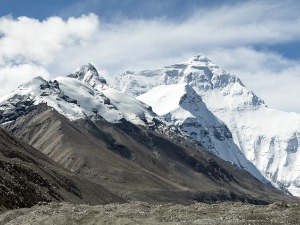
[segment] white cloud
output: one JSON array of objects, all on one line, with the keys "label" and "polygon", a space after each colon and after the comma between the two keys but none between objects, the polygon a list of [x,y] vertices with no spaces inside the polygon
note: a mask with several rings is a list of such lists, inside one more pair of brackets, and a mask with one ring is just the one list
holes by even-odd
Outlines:
[{"label": "white cloud", "polygon": [[0,17],[0,33],[4,34],[4,38],[0,36],[0,77],[3,77],[3,69],[13,67],[21,69],[0,79],[1,83],[6,82],[5,86],[15,85],[19,81],[18,77],[23,75],[21,64],[35,65],[53,76],[68,74],[83,63],[92,62],[99,68],[106,69],[112,74],[117,74],[127,70],[150,69],[186,60],[195,54],[204,53],[210,58],[225,69],[241,77],[245,84],[252,89],[270,105],[285,110],[292,110],[300,112],[300,107],[296,99],[288,96],[294,96],[300,93],[288,87],[299,81],[299,62],[292,61],[270,52],[256,51],[249,46],[258,45],[267,45],[277,43],[285,43],[291,41],[299,41],[300,30],[295,28],[300,26],[300,16],[295,1],[251,1],[233,6],[224,6],[217,8],[198,10],[185,21],[177,22],[166,19],[158,18],[150,20],[133,20],[127,19],[108,24],[102,23],[96,15],[92,14],[66,20],[56,17],[52,17],[44,21],[40,21],[24,17],[15,19],[8,17]]},{"label": "white cloud", "polygon": [[7,93],[12,91],[18,87],[21,84],[36,76],[41,76],[46,79],[49,79],[49,73],[42,67],[37,66],[32,64],[24,64],[20,65],[17,65],[0,67],[0,97]]},{"label": "white cloud", "polygon": [[0,32],[4,35],[0,40],[0,54],[1,64],[13,61],[18,64],[30,61],[35,62],[42,65],[46,65],[55,60],[55,55],[60,51],[72,45],[82,45],[86,41],[94,34],[96,33],[98,26],[98,19],[95,15],[91,14],[90,15],[77,18],[70,17],[66,22],[57,17],[51,17],[44,21],[40,21],[25,17],[20,17],[15,20],[15,19],[8,17],[2,17],[0,20]]}]

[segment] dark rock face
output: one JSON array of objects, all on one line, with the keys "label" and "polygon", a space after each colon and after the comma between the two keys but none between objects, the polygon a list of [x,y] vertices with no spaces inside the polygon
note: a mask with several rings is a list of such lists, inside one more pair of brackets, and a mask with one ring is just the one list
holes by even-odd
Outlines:
[{"label": "dark rock face", "polygon": [[51,89],[59,89],[59,85],[58,81],[54,80],[53,82],[51,81],[47,81],[44,83],[40,85],[40,89],[44,90],[48,88]]},{"label": "dark rock face", "polygon": [[59,92],[61,93],[57,96],[60,98],[64,100],[69,103],[77,104],[77,100],[73,99],[66,95],[62,92]]},{"label": "dark rock face", "polygon": [[[71,98],[63,92],[60,90],[58,81],[56,80],[52,81],[47,81],[44,83],[40,85],[40,89],[44,90],[48,89],[53,90],[53,91],[58,93],[58,97],[57,100],[61,100],[62,99],[67,102],[77,104],[77,100]],[[49,96],[51,93],[45,91],[45,92],[42,93],[41,96]]]},{"label": "dark rock face", "polygon": [[30,97],[17,95],[12,98],[5,104],[1,104],[0,107],[0,123],[8,122],[11,121],[15,120],[21,116],[24,115],[31,110],[34,106],[34,99],[33,101]]},{"label": "dark rock face", "polygon": [[214,129],[213,134],[215,138],[221,141],[225,140],[226,138],[229,139],[227,138],[232,138],[232,135],[227,126],[223,126],[221,127],[214,127]]},{"label": "dark rock face", "polygon": [[45,83],[44,83],[40,85],[40,89],[44,90],[48,88],[50,88],[50,86],[48,82],[47,82]]}]

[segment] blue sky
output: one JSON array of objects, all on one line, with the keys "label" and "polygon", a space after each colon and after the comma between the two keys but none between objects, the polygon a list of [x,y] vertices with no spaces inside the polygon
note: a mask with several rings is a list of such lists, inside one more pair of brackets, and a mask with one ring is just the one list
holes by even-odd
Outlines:
[{"label": "blue sky", "polygon": [[47,18],[50,16],[59,16],[65,19],[70,16],[78,16],[92,12],[98,15],[102,19],[106,21],[111,21],[116,19],[116,16],[121,17],[150,19],[156,17],[165,17],[174,20],[180,20],[188,18],[189,14],[193,13],[199,8],[210,8],[228,4],[238,4],[240,1],[232,0],[184,0],[124,0],[41,0],[0,0],[0,14],[5,15],[10,14],[15,17],[26,16],[36,18],[42,20]]},{"label": "blue sky", "polygon": [[223,69],[240,77],[246,86],[251,89],[264,100],[271,107],[287,111],[294,111],[300,113],[300,88],[298,88],[300,81],[300,1],[295,0],[275,1],[267,0],[263,1],[207,0],[60,0],[0,0],[0,86],[0,96],[12,90],[21,83],[37,75],[41,75],[47,78],[68,74],[81,64],[91,62],[105,75],[113,76],[128,70],[151,69],[178,62],[185,61],[195,54],[203,53]]}]

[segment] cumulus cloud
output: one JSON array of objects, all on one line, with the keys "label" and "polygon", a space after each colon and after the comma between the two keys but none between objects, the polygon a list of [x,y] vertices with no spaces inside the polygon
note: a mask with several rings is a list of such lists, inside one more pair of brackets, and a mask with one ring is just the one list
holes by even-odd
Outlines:
[{"label": "cumulus cloud", "polygon": [[[0,96],[12,90],[21,83],[33,77],[41,75],[46,78],[49,77],[49,65],[55,66],[56,56],[60,52],[71,46],[83,46],[86,42],[90,40],[90,37],[98,32],[98,19],[96,15],[92,14],[76,18],[71,17],[66,22],[57,17],[52,17],[44,21],[39,21],[35,19],[24,17],[14,19],[10,17],[0,17],[0,81],[1,85]],[[69,56],[69,58],[65,58],[63,62],[67,63],[77,56]]]},{"label": "cumulus cloud", "polygon": [[8,17],[2,17],[0,20],[0,31],[3,35],[0,41],[0,52],[1,64],[8,63],[12,61],[18,64],[30,61],[38,63],[42,65],[46,65],[53,61],[56,53],[67,47],[75,44],[80,46],[92,35],[97,31],[98,19],[95,15],[91,14],[92,15],[75,18],[72,17],[65,21],[57,17],[51,17],[44,21],[38,21],[38,20],[25,17],[20,17],[15,20],[15,19]]},{"label": "cumulus cloud", "polygon": [[[295,28],[300,26],[300,16],[294,1],[276,1],[271,4],[267,1],[251,1],[231,6],[224,5],[219,8],[198,9],[186,19],[182,21],[171,20],[167,18],[143,19],[124,19],[104,24],[94,13],[76,18],[72,17],[66,20],[56,17],[51,17],[44,21],[23,17],[18,18],[4,17],[0,19],[0,59],[0,77],[4,68],[19,68],[20,72],[16,70],[0,82],[7,82],[11,87],[18,82],[19,73],[23,75],[21,65],[34,65],[43,70],[45,74],[51,74],[51,77],[68,74],[83,63],[92,62],[99,68],[105,69],[112,75],[118,74],[126,70],[150,69],[186,60],[195,54],[204,53],[216,63],[221,65],[224,69],[241,77],[244,82],[270,105],[285,110],[291,110],[300,112],[300,107],[289,95],[300,94],[294,90],[288,90],[288,86],[298,82],[299,73],[298,62],[286,59],[276,53],[255,50],[254,45],[268,45],[293,41],[299,41],[300,30]],[[274,94],[274,89],[278,85],[276,93],[283,92],[280,94]],[[32,69],[32,74],[39,72]],[[290,99],[288,103],[286,98]]]}]

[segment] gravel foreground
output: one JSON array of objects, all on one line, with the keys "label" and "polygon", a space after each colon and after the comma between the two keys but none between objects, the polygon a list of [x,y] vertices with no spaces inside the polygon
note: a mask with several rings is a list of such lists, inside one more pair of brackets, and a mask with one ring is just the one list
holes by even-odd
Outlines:
[{"label": "gravel foreground", "polygon": [[23,225],[40,225],[44,224],[59,225],[71,225],[76,224],[80,225],[115,224],[123,225],[128,224],[143,224],[147,225],[162,224],[179,224],[193,224],[210,225],[229,224],[248,225],[252,224],[259,225],[282,224],[300,224],[300,204],[292,204],[276,203],[266,206],[258,206],[239,203],[232,203],[210,204],[199,203],[187,206],[170,204],[158,205],[153,205],[146,203],[136,202],[125,204],[112,204],[95,206],[81,205],[74,205],[66,203],[53,203],[37,205],[29,209],[19,209],[6,212],[0,215],[0,224]]}]

